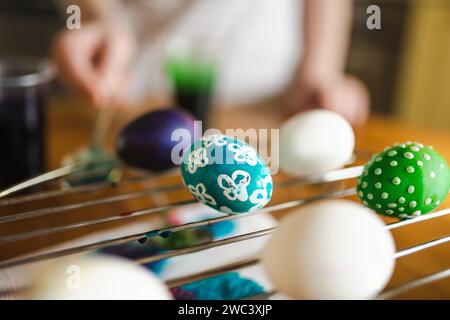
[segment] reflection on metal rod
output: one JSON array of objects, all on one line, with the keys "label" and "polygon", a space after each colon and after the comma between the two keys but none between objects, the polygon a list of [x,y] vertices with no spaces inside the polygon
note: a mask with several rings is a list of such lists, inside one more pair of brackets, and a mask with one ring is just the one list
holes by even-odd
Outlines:
[{"label": "reflection on metal rod", "polygon": [[194,200],[189,200],[170,205],[157,207],[130,212],[114,216],[85,220],[80,222],[35,230],[27,232],[0,237],[0,245],[2,245],[13,242],[37,237],[49,235],[65,231],[87,227],[105,223],[119,221],[162,212],[172,209],[178,208],[197,202]]},{"label": "reflection on metal rod", "polygon": [[[46,228],[0,237],[0,245],[22,240],[53,234],[64,231],[110,222],[123,220],[151,214],[163,212],[172,209],[180,208],[190,204],[197,203],[195,200],[191,200],[163,206],[135,211],[120,215],[100,218],[87,220],[75,223]],[[232,215],[229,219],[233,219],[255,213],[260,212],[268,212],[286,209],[305,204],[310,202],[332,197],[342,197],[356,194],[355,188],[349,188],[351,189],[341,190],[304,199],[296,200],[270,206],[260,210],[248,213],[236,215]],[[159,230],[159,232],[168,232],[179,231],[188,227],[190,227],[190,223],[185,225],[167,228],[163,231]],[[211,224],[207,219],[202,222],[205,225]]]},{"label": "reflection on metal rod", "polygon": [[239,300],[268,300],[269,298],[277,293],[276,291],[268,291],[270,292],[265,292],[252,296],[241,299]]},{"label": "reflection on metal rod", "polygon": [[4,190],[0,191],[0,198],[2,198],[24,190],[33,186],[70,175],[71,174],[79,172],[86,170],[86,166],[91,164],[104,162],[109,161],[114,158],[111,156],[107,156],[86,162],[82,162],[73,164],[66,166],[50,171],[38,176],[15,185]]},{"label": "reflection on metal rod", "polygon": [[[133,235],[127,237],[115,238],[97,243],[72,248],[48,253],[41,254],[29,257],[10,260],[0,263],[0,268],[5,268],[17,265],[55,258],[65,255],[78,253],[103,248],[109,246],[137,240],[144,238],[148,238],[179,231],[191,228],[195,228],[214,224],[215,223],[223,221],[236,219],[260,212],[267,212],[289,208],[297,205],[301,205],[308,202],[330,197],[345,196],[350,195],[355,193],[355,188],[344,190],[321,195],[307,199],[291,201],[292,202],[278,204],[261,210],[250,213],[238,215],[228,215],[221,217],[189,223],[173,227],[170,227]],[[439,212],[431,214],[435,217],[441,216]],[[17,239],[4,239],[6,241],[14,241]],[[182,206],[187,205],[186,204],[179,204]],[[143,214],[148,211],[144,210]],[[157,210],[161,208],[153,208]],[[430,247],[429,243],[426,247]]]},{"label": "reflection on metal rod", "polygon": [[311,184],[318,183],[323,183],[340,181],[355,178],[361,175],[365,166],[355,166],[331,171],[322,174],[316,175],[311,175],[299,177],[293,179],[285,183],[285,186],[289,186],[301,183],[307,183]]},{"label": "reflection on metal rod", "polygon": [[177,287],[197,281],[205,279],[222,274],[229,272],[235,271],[243,268],[255,265],[259,262],[259,259],[247,259],[249,260],[240,261],[236,263],[230,264],[195,274],[173,279],[166,281],[166,283],[169,288],[173,288]]},{"label": "reflection on metal rod", "polygon": [[[155,255],[134,260],[135,263],[144,264],[178,256],[189,254],[217,247],[270,235],[276,230],[276,227],[266,229],[205,243],[195,245]],[[173,279],[166,282],[168,286],[172,288],[203,279],[228,272],[257,264],[260,260],[257,258],[253,258],[213,269],[184,277]],[[379,296],[379,299],[386,299],[421,285],[447,277],[450,273],[450,269],[425,277],[386,291]],[[75,249],[68,249],[63,251],[47,254],[47,258],[43,255],[2,263],[0,268],[10,267],[25,263],[29,263],[57,257],[55,254],[62,256],[77,253],[72,251]],[[425,243],[400,251],[395,254],[395,258],[399,258],[449,241],[450,237],[445,237]],[[140,239],[146,235],[142,234],[139,236],[130,236],[121,238],[121,243],[125,243],[134,240]],[[87,246],[91,251],[103,247],[102,242],[96,244]],[[6,292],[1,294],[11,294],[11,292]],[[248,299],[254,299],[254,297],[248,297]]]},{"label": "reflection on metal rod", "polygon": [[[0,192],[0,198],[8,196],[35,185],[67,176],[85,170],[85,166],[89,164],[93,164],[97,162],[106,161],[110,161],[113,157],[109,157],[102,159],[98,159],[83,163],[75,164],[60,168],[46,173],[18,184]],[[293,179],[285,183],[284,186],[288,186],[301,183],[322,183],[331,182],[354,178],[360,175],[363,169],[363,165],[330,171],[324,174],[298,177]],[[75,192],[68,190],[49,191],[40,193],[34,195],[24,196],[17,199],[4,200],[0,201],[0,205],[30,201],[61,195]],[[143,180],[151,179],[163,175],[170,175],[176,172],[176,170],[170,170],[144,178]],[[75,187],[76,192],[84,192],[90,189],[90,185]],[[96,184],[96,189],[111,185],[109,182]]]},{"label": "reflection on metal rod", "polygon": [[[92,244],[46,253],[36,255],[27,257],[9,260],[0,263],[0,269],[8,268],[17,266],[56,258],[69,255],[76,254],[83,252],[97,250],[109,246],[122,244],[133,241],[144,239],[148,236],[148,233],[143,233],[139,234],[113,239],[99,242]],[[136,261],[138,263],[147,263],[153,260],[155,261],[182,254],[187,254],[184,252],[176,254],[180,250],[175,250],[168,253],[153,256]],[[240,235],[237,241],[235,238],[234,242],[231,238],[224,239],[219,241],[232,241],[230,243],[248,239],[253,237],[257,237],[264,235],[268,232],[267,230],[258,231],[257,230],[257,235],[248,234]],[[207,243],[212,247],[216,246],[217,242],[215,244]],[[191,248],[181,249],[182,250],[195,250]],[[216,218],[223,221],[223,218]],[[217,245],[223,245],[221,242]],[[258,235],[259,233],[263,233],[262,235]]]},{"label": "reflection on metal rod", "polygon": [[268,235],[272,233],[277,228],[273,227],[274,228],[270,228],[248,233],[223,239],[213,241],[196,245],[191,246],[184,248],[171,251],[152,256],[141,258],[134,261],[140,264],[144,264],[161,260],[177,256],[188,254],[221,246],[229,244],[252,239]]},{"label": "reflection on metal rod", "polygon": [[[137,191],[131,192],[124,194],[71,204],[59,206],[43,208],[26,212],[21,212],[6,216],[0,218],[0,223],[4,223],[14,221],[43,216],[87,207],[115,202],[128,200],[145,196],[149,192],[154,193],[171,191],[184,188],[183,184],[177,184],[164,187],[155,186],[151,190]],[[280,184],[280,187],[284,187],[303,182],[304,183],[308,183],[329,182],[352,178],[358,175],[362,171],[362,166],[355,167],[332,171],[318,176],[306,176],[302,178],[296,178],[290,181],[286,182]],[[4,200],[7,204],[9,199]],[[161,175],[156,175],[153,177],[157,177]],[[13,201],[16,199],[12,199],[9,201]],[[107,185],[111,185],[109,182]],[[80,189],[83,191],[86,189]]]},{"label": "reflection on metal rod", "polygon": [[387,225],[386,228],[390,230],[401,227],[405,226],[419,222],[421,222],[433,219],[444,216],[450,214],[450,208],[449,208],[438,211],[410,219],[408,219],[393,223]]},{"label": "reflection on metal rod", "polygon": [[395,257],[398,258],[412,254],[420,251],[425,249],[440,245],[446,243],[450,241],[450,236],[445,236],[447,237],[443,237],[430,241],[399,251],[395,254]]},{"label": "reflection on metal rod", "polygon": [[92,192],[99,191],[104,184],[110,186],[116,184],[109,182],[105,183],[101,182],[103,183],[98,183],[80,186],[69,188],[71,189],[61,189],[45,191],[35,193],[27,195],[13,197],[0,200],[0,206],[5,206],[24,203],[34,201],[73,194],[74,193],[79,193],[84,192],[88,193]]},{"label": "reflection on metal rod", "polygon": [[135,177],[122,178],[119,182],[113,181],[93,183],[91,184],[83,185],[72,187],[68,189],[61,189],[45,191],[35,193],[27,195],[17,196],[0,200],[0,206],[3,206],[24,203],[39,200],[68,195],[88,193],[100,191],[104,188],[109,187],[113,187],[122,186],[128,184],[137,183],[141,183],[161,177],[165,176],[169,177],[175,173],[174,169],[162,173],[143,175]]},{"label": "reflection on metal rod", "polygon": [[79,209],[100,205],[140,198],[156,193],[177,191],[184,187],[181,185],[171,185],[166,187],[157,187],[135,192],[125,193],[118,195],[71,204],[40,209],[4,216],[0,217],[0,224],[10,222],[39,217]]},{"label": "reflection on metal rod", "polygon": [[[212,276],[231,271],[239,269],[245,267],[257,264],[260,260],[256,258],[254,259],[248,260],[229,265],[200,273],[193,275],[181,278],[172,280],[167,282],[170,287],[176,287],[188,283],[204,279]],[[410,254],[450,241],[450,237],[446,237],[415,246],[408,249],[397,252],[394,256],[396,259],[404,256]],[[156,255],[151,257],[152,258],[151,262],[167,258],[162,255]],[[269,234],[273,232],[275,228],[272,228],[273,230],[267,233]],[[238,241],[247,240],[245,239],[238,239]]]},{"label": "reflection on metal rod", "polygon": [[436,273],[417,279],[412,281],[387,290],[379,295],[378,299],[389,299],[393,297],[397,296],[410,290],[430,283],[443,279],[450,276],[450,268]]}]

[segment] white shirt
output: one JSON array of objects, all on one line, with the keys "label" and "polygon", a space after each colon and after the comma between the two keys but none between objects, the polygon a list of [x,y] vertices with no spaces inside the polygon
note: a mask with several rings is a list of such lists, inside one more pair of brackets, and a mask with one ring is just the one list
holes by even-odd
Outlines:
[{"label": "white shirt", "polygon": [[132,70],[131,96],[135,99],[142,99],[148,96],[170,97],[170,89],[164,67],[164,62],[168,55],[188,55],[194,51],[199,55],[214,61],[218,71],[217,86],[215,91],[217,102],[224,105],[252,103],[279,93],[288,83],[295,69],[301,50],[301,6],[299,0],[129,0],[129,13],[136,30],[140,44],[140,49]]}]

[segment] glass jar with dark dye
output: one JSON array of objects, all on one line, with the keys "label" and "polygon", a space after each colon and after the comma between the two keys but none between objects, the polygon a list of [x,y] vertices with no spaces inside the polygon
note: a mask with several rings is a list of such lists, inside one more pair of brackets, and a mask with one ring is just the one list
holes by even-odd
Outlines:
[{"label": "glass jar with dark dye", "polygon": [[46,126],[45,115],[48,96],[48,85],[55,75],[54,67],[50,62],[44,59],[32,57],[0,57],[0,138],[2,151],[0,157],[0,188],[4,188],[39,174],[45,170],[45,130]]}]

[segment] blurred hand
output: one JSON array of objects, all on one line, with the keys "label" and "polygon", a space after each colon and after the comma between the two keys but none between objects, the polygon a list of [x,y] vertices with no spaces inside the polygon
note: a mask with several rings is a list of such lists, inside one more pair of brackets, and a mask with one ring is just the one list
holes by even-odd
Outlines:
[{"label": "blurred hand", "polygon": [[118,103],[122,98],[128,84],[129,70],[129,63],[135,49],[133,38],[126,28],[122,28],[97,22],[84,23],[80,30],[69,30],[61,32],[55,39],[52,52],[53,57],[59,69],[60,75],[63,81],[68,87],[77,91],[89,99],[95,106],[99,107],[103,105],[105,101]]},{"label": "blurred hand", "polygon": [[369,113],[369,94],[367,89],[363,83],[355,77],[342,74],[333,76],[328,75],[320,76],[309,73],[300,69],[297,77],[294,81],[288,93],[287,98],[288,111],[292,113],[318,108],[325,108],[336,112],[342,115],[353,125],[361,125],[366,121]]}]

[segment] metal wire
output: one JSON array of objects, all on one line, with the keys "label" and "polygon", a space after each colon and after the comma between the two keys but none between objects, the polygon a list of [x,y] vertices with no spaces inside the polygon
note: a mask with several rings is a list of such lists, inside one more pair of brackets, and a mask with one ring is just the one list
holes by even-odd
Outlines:
[{"label": "metal wire", "polygon": [[100,224],[115,222],[148,215],[164,212],[170,209],[175,209],[197,202],[194,200],[187,201],[184,201],[169,205],[140,210],[124,213],[114,216],[90,219],[79,222],[69,224],[46,228],[5,236],[0,237],[0,245],[2,245],[13,242],[37,237],[50,235],[66,231],[71,230],[94,226]]},{"label": "metal wire", "polygon": [[448,208],[440,211],[434,212],[430,214],[422,215],[418,217],[411,219],[402,220],[398,222],[386,225],[389,230],[390,229],[398,228],[410,225],[419,222],[421,222],[441,217],[450,214],[450,208]]},{"label": "metal wire", "polygon": [[140,191],[127,193],[108,197],[65,205],[44,208],[0,217],[0,224],[10,222],[39,217],[60,213],[72,210],[107,204],[140,198],[148,196],[157,193],[170,192],[180,190],[184,187],[181,185],[171,185],[164,187],[155,187]]},{"label": "metal wire", "polygon": [[261,230],[240,235],[212,241],[205,243],[195,245],[186,247],[181,249],[177,249],[172,251],[138,259],[134,261],[140,264],[144,264],[161,260],[173,257],[197,252],[238,242],[253,239],[272,234],[276,229],[275,227]]},{"label": "metal wire", "polygon": [[[184,201],[168,205],[134,211],[118,215],[86,220],[84,221],[52,227],[39,229],[31,231],[4,236],[0,236],[0,246],[9,243],[53,234],[70,230],[93,226],[95,225],[123,220],[164,212],[171,209],[180,208],[197,202],[192,200],[190,201]],[[334,197],[343,197],[352,195],[356,192],[354,188],[342,190],[298,200],[291,201],[267,207],[256,212],[271,212],[286,209],[305,204],[309,202]],[[442,211],[412,219],[402,221],[388,225],[389,229],[403,226],[422,221],[428,220],[446,215],[450,213],[450,208]],[[157,192],[161,192],[161,187],[157,191],[153,190],[143,191],[141,195],[150,194]],[[128,200],[127,193],[118,197],[117,201]],[[239,217],[246,216],[249,214],[231,215],[228,219],[233,219]],[[165,190],[177,190],[179,186],[169,186]],[[162,232],[173,232],[174,227],[168,228]],[[101,205],[101,199],[95,202]],[[2,221],[0,217],[0,224],[9,221]],[[209,224],[209,221],[204,221],[205,225]],[[136,195],[135,193],[130,197],[132,198]]]},{"label": "metal wire", "polygon": [[[111,239],[85,245],[0,262],[0,269],[8,268],[21,265],[104,248],[109,246],[122,244],[134,241],[145,241],[149,238],[160,236],[167,236],[174,232],[211,225],[224,221],[237,219],[259,213],[287,209],[306,204],[310,202],[335,197],[351,196],[356,194],[356,188],[351,188],[273,205],[260,210],[239,215],[225,214],[219,217],[150,231]],[[181,208],[197,202],[188,200],[157,207],[128,212],[118,215],[86,220],[74,223],[41,229],[0,237],[0,246],[13,242],[95,225],[163,212],[172,209]],[[71,210],[106,204],[143,197],[156,193],[180,190],[183,186],[179,184],[160,187],[155,185],[148,189],[135,191],[73,204],[44,208],[0,217],[0,224],[65,212]],[[276,229],[275,227],[194,245],[134,260],[137,264],[144,264],[160,260],[202,251],[230,244],[270,235]],[[66,190],[47,191],[39,193],[0,200],[0,206],[15,204],[73,194],[93,192],[112,185],[111,183],[99,183]],[[86,163],[67,166],[50,172],[7,189],[0,192],[0,198],[6,197],[32,186],[81,172],[86,169]],[[354,178],[361,174],[364,166],[357,166],[333,171],[320,175],[299,177],[280,184],[286,186],[302,183],[322,183],[338,181]],[[255,265],[260,261],[256,257],[210,270],[167,281],[168,287],[175,287],[198,280],[245,267]],[[441,279],[450,275],[450,268],[443,271],[402,285],[385,291],[379,298],[388,298],[424,284]],[[446,236],[395,252],[394,258],[399,258],[446,243],[450,242],[450,236]],[[450,208],[408,220],[404,220],[387,225],[385,229],[390,230],[441,217],[450,214]],[[135,179],[137,181],[149,181],[159,175],[153,175],[148,177]],[[275,292],[264,294],[267,298]],[[163,174],[172,174],[174,170]],[[122,180],[120,184],[128,182]],[[256,297],[247,297],[251,299]]]},{"label": "metal wire", "polygon": [[171,279],[165,282],[169,288],[175,288],[187,284],[215,276],[234,271],[247,267],[253,266],[259,263],[259,259],[254,258],[252,259],[248,259],[216,268],[211,269],[203,272],[197,273],[183,277]]},{"label": "metal wire", "polygon": [[[184,188],[183,184],[178,184],[162,187],[155,186],[149,190],[141,190],[114,196],[106,197],[99,199],[72,204],[44,208],[25,212],[21,212],[6,216],[0,217],[0,223],[2,223],[38,217],[64,212],[71,210],[80,209],[97,205],[106,204],[143,197],[153,193],[174,191]],[[337,181],[353,178],[361,174],[363,167],[361,166],[357,166],[328,172],[320,175],[305,176],[300,178],[295,178],[290,181],[282,183],[283,187],[301,183],[321,183]],[[7,204],[16,203],[21,203],[21,200],[17,201],[6,199],[8,200],[4,200]],[[48,194],[38,196],[41,198],[48,196]],[[30,198],[25,198],[25,201],[30,201]],[[85,189],[79,189],[82,192],[87,190]],[[85,187],[90,190],[89,185]],[[110,183],[105,185],[111,185]]]},{"label": "metal wire", "polygon": [[[375,299],[380,300],[384,300],[392,298],[408,291],[430,283],[438,281],[450,276],[450,268],[445,270],[431,274],[395,287],[384,291]],[[267,299],[276,294],[277,294],[277,291],[269,291],[249,297],[244,298],[243,300],[260,300]]]},{"label": "metal wire", "polygon": [[418,279],[416,279],[411,281],[403,284],[391,289],[386,290],[386,291],[379,295],[378,299],[389,299],[395,296],[397,296],[412,289],[443,279],[450,276],[450,268]]},{"label": "metal wire", "polygon": [[[205,226],[228,220],[232,220],[263,212],[271,212],[302,205],[311,202],[334,197],[343,197],[356,194],[354,187],[349,189],[342,190],[298,200],[291,201],[267,207],[258,211],[237,215],[231,215],[194,222],[181,225],[154,230],[144,233],[137,234],[126,238],[130,241],[139,240],[145,237],[153,237],[183,230]],[[78,223],[36,230],[29,232],[0,237],[0,245],[16,241],[28,239],[35,237],[47,235],[83,227],[96,225],[101,223],[110,222],[161,212],[171,209],[180,208],[190,204],[195,203],[195,201],[185,201],[185,202],[136,211],[129,213],[125,216],[115,216],[103,218],[93,219]],[[94,246],[94,249],[89,245],[75,247],[68,250],[55,251],[55,252],[37,255],[30,261],[33,262],[55,258],[64,255],[78,253],[123,243],[123,237],[108,240],[98,244],[102,246]],[[386,228],[391,229],[409,224],[440,217],[450,213],[450,209],[446,209],[425,216],[414,219],[393,223],[386,226]],[[29,257],[10,261],[0,262],[0,268],[4,268],[13,265],[29,263]]]},{"label": "metal wire", "polygon": [[[279,204],[264,208],[260,210],[238,215],[229,214],[221,217],[194,222],[176,226],[159,229],[137,234],[127,237],[128,241],[138,240],[146,237],[148,238],[158,236],[188,229],[211,225],[215,223],[230,220],[237,219],[258,213],[267,212],[291,208],[297,206],[311,202],[332,197],[346,196],[355,194],[356,190],[352,188],[347,190],[337,191],[312,197],[306,199],[296,200]],[[124,237],[112,239],[95,244],[76,247],[69,249],[42,254],[37,255],[33,257],[22,258],[0,262],[0,268],[4,268],[16,265],[59,257],[63,255],[79,253],[118,244],[123,243]],[[5,244],[11,242],[39,236],[51,234],[57,232],[66,231],[70,229],[83,227],[92,225],[92,219],[88,222],[84,222],[73,225],[68,225],[38,230],[26,233],[9,236],[1,237],[0,244]],[[111,221],[115,221],[127,218],[146,215],[151,213],[162,212],[171,209],[183,207],[189,204],[196,203],[196,201],[188,201],[173,205],[153,208],[134,212],[127,216],[111,217],[106,217]],[[106,218],[94,219],[99,223],[103,223]]]},{"label": "metal wire", "polygon": [[97,164],[105,162],[110,161],[115,158],[111,156],[103,156],[96,159],[84,162],[80,162],[69,165],[47,172],[43,174],[10,187],[1,191],[0,192],[0,198],[3,198],[27,189],[31,187],[45,183],[54,180],[68,176],[75,173],[90,170],[87,166],[94,164]]},{"label": "metal wire", "polygon": [[[210,270],[198,273],[184,277],[173,279],[166,282],[170,288],[177,287],[189,283],[228,272],[251,266],[256,265],[261,261],[257,258],[249,259]],[[394,256],[394,258],[398,259],[403,257],[438,245],[443,244],[450,241],[450,237],[441,237],[443,238],[436,239],[423,244],[417,245],[397,252]],[[271,234],[274,230],[267,229],[268,233]],[[153,262],[158,260],[155,255],[153,257]],[[187,254],[185,253],[181,253],[178,255]]]},{"label": "metal wire", "polygon": [[[138,264],[145,264],[179,256],[198,252],[230,244],[266,236],[270,235],[277,229],[275,227],[226,238],[205,243],[198,244],[179,249],[174,250],[143,258],[135,259],[134,262]],[[172,279],[167,281],[167,285],[171,288],[228,272],[250,266],[258,264],[260,259],[254,258],[242,261],[199,273],[180,278]],[[436,274],[408,283],[384,293],[380,298],[397,295],[405,291],[409,288],[413,288],[417,286],[449,276],[448,270],[441,273]],[[450,237],[444,237],[435,240],[399,251],[393,256],[397,259],[450,241]],[[10,294],[10,292],[5,292],[2,294]]]},{"label": "metal wire", "polygon": [[16,204],[20,204],[38,200],[40,200],[69,195],[91,193],[96,191],[100,191],[105,188],[113,186],[114,187],[122,186],[135,183],[143,183],[147,181],[153,181],[153,179],[163,177],[169,177],[177,173],[178,175],[178,170],[169,170],[163,172],[151,174],[143,174],[138,176],[123,178],[119,181],[113,181],[101,182],[77,186],[72,187],[65,189],[50,190],[37,192],[30,194],[0,199],[0,206],[4,206]]},{"label": "metal wire", "polygon": [[450,236],[446,236],[430,241],[399,251],[395,254],[395,258],[398,258],[406,256],[423,250],[429,248],[442,244],[446,243],[450,241]]},{"label": "metal wire", "polygon": [[[192,246],[185,248],[176,250],[166,253],[135,260],[136,263],[143,264],[182,255],[189,254],[229,244],[252,239],[269,235],[276,229],[274,228],[270,228],[262,230],[211,242]],[[167,287],[173,288],[204,279],[258,264],[260,259],[254,258],[234,263],[187,276],[166,281]],[[378,299],[386,299],[391,298],[414,288],[436,281],[443,279],[450,276],[450,269],[442,271],[419,279],[417,279],[386,291],[379,295]],[[441,239],[429,242],[425,245],[420,245],[404,250],[398,252],[394,258],[399,258],[443,243],[449,241],[440,241]],[[266,292],[262,295],[247,297],[244,299],[266,299],[275,294],[276,290],[270,292]],[[27,287],[14,288],[14,293],[26,291]],[[0,292],[0,297],[11,294],[10,290]]]}]

